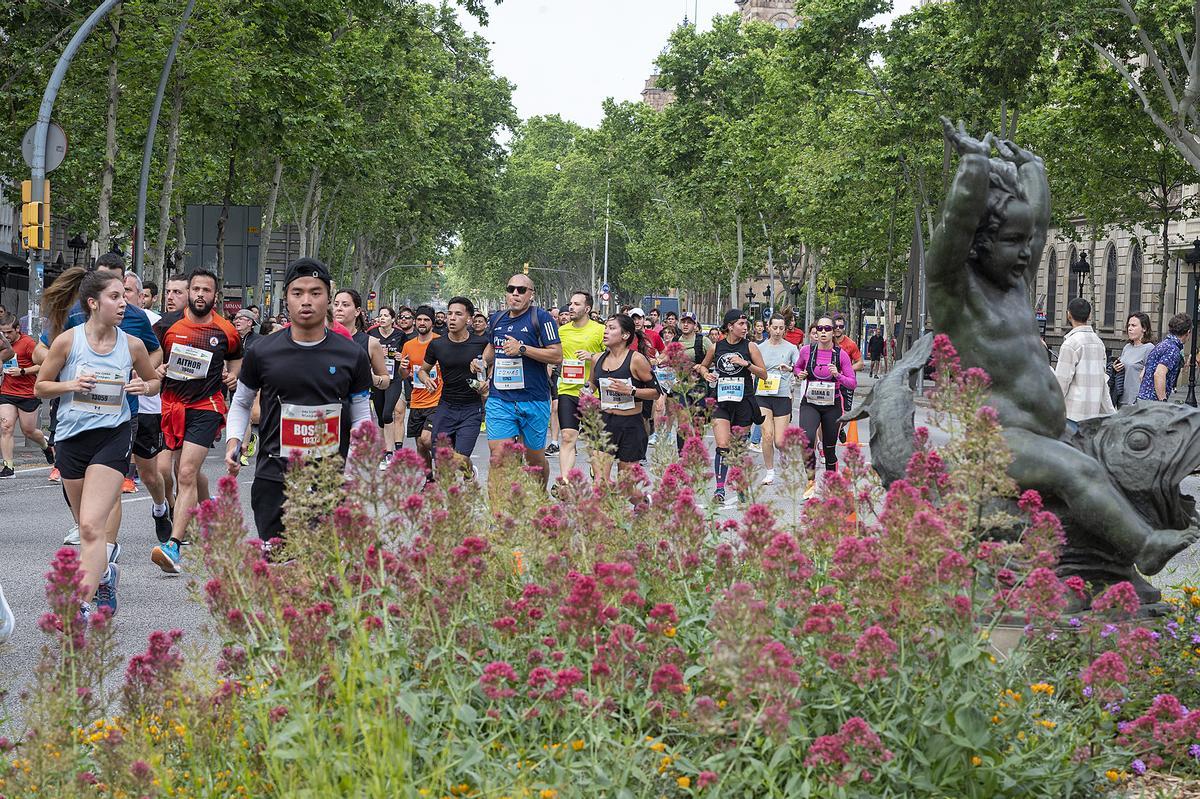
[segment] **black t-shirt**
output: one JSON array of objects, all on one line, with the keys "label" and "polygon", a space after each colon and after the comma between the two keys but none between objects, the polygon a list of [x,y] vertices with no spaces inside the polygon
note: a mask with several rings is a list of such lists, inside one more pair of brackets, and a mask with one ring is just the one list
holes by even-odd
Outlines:
[{"label": "black t-shirt", "polygon": [[315,428],[320,425],[313,409],[338,405],[341,423],[338,429],[338,452],[345,458],[350,444],[349,406],[352,395],[369,391],[372,382],[369,359],[364,349],[346,337],[329,332],[321,343],[309,346],[295,343],[290,329],[260,339],[245,356],[239,378],[247,387],[261,392],[260,451],[257,459],[256,478],[282,481],[285,462],[291,451],[284,452],[281,431],[285,434],[288,446],[311,446],[303,440],[305,424]]},{"label": "black t-shirt", "polygon": [[369,331],[369,335],[379,340],[385,355],[387,370],[392,379],[397,379],[402,346],[417,334],[406,334],[398,328],[394,328],[391,334],[385,337],[380,329],[376,328]]},{"label": "black t-shirt", "polygon": [[441,371],[442,379],[442,402],[454,406],[466,406],[481,404],[481,397],[467,382],[472,378],[471,363],[474,359],[481,357],[490,340],[472,333],[466,341],[457,343],[450,340],[448,336],[435,337],[429,344],[425,356],[425,365],[427,369],[436,364]]}]

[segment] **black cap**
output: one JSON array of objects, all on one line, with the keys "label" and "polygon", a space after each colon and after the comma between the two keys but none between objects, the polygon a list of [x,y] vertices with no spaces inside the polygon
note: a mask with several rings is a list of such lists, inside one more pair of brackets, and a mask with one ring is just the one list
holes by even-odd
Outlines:
[{"label": "black cap", "polygon": [[292,262],[286,270],[284,280],[284,290],[295,279],[306,277],[316,278],[325,283],[327,287],[331,287],[332,280],[327,266],[316,258],[306,257]]},{"label": "black cap", "polygon": [[745,312],[739,309],[730,309],[724,314],[722,327],[727,327],[731,324],[736,322],[740,319],[748,317]]}]

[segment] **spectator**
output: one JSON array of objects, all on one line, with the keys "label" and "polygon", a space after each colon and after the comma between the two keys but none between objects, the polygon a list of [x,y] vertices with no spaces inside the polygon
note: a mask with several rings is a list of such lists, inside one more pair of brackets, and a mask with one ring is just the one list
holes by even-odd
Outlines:
[{"label": "spectator", "polygon": [[1076,297],[1068,303],[1067,314],[1071,328],[1061,344],[1055,374],[1064,395],[1068,422],[1078,422],[1091,417],[1114,413],[1115,409],[1108,392],[1105,371],[1107,353],[1103,343],[1088,323],[1092,309],[1090,303],[1081,297]]},{"label": "spectator", "polygon": [[885,342],[880,329],[876,328],[873,334],[868,341],[867,350],[868,358],[871,364],[869,374],[873,378],[881,376],[882,372],[882,363],[885,350]]},{"label": "spectator", "polygon": [[1115,406],[1130,405],[1136,402],[1144,373],[1147,358],[1154,347],[1150,331],[1151,325],[1149,317],[1145,312],[1135,312],[1129,316],[1126,329],[1129,341],[1124,347],[1119,358],[1113,362],[1114,383],[1113,400]]},{"label": "spectator", "polygon": [[1192,320],[1186,313],[1178,313],[1168,321],[1168,334],[1163,341],[1156,345],[1147,357],[1140,389],[1137,396],[1138,400],[1150,400],[1167,401],[1174,390],[1184,361],[1182,352],[1185,341],[1191,332]]}]

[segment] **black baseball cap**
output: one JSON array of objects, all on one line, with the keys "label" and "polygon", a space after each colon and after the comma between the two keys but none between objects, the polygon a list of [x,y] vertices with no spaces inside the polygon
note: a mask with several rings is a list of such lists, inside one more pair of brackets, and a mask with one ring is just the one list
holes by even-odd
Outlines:
[{"label": "black baseball cap", "polygon": [[327,288],[331,287],[332,279],[327,266],[316,258],[306,257],[292,262],[287,268],[284,279],[284,286],[285,290],[290,283],[296,279],[306,277],[317,278],[326,284]]},{"label": "black baseball cap", "polygon": [[685,311],[679,316],[680,321],[686,320],[697,321],[696,315],[690,311]]},{"label": "black baseball cap", "polygon": [[747,314],[743,311],[739,309],[730,309],[724,314],[723,321],[723,327],[726,327],[731,324],[736,322],[741,319],[747,318]]}]

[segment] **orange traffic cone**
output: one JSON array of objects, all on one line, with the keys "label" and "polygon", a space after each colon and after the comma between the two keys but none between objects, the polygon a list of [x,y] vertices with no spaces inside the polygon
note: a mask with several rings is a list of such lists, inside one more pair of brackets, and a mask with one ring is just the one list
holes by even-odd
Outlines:
[{"label": "orange traffic cone", "polygon": [[[859,445],[859,439],[856,419],[847,423],[846,432],[846,445]],[[856,510],[852,509],[851,513],[848,518],[848,521],[853,524],[857,524],[857,519]]]}]

